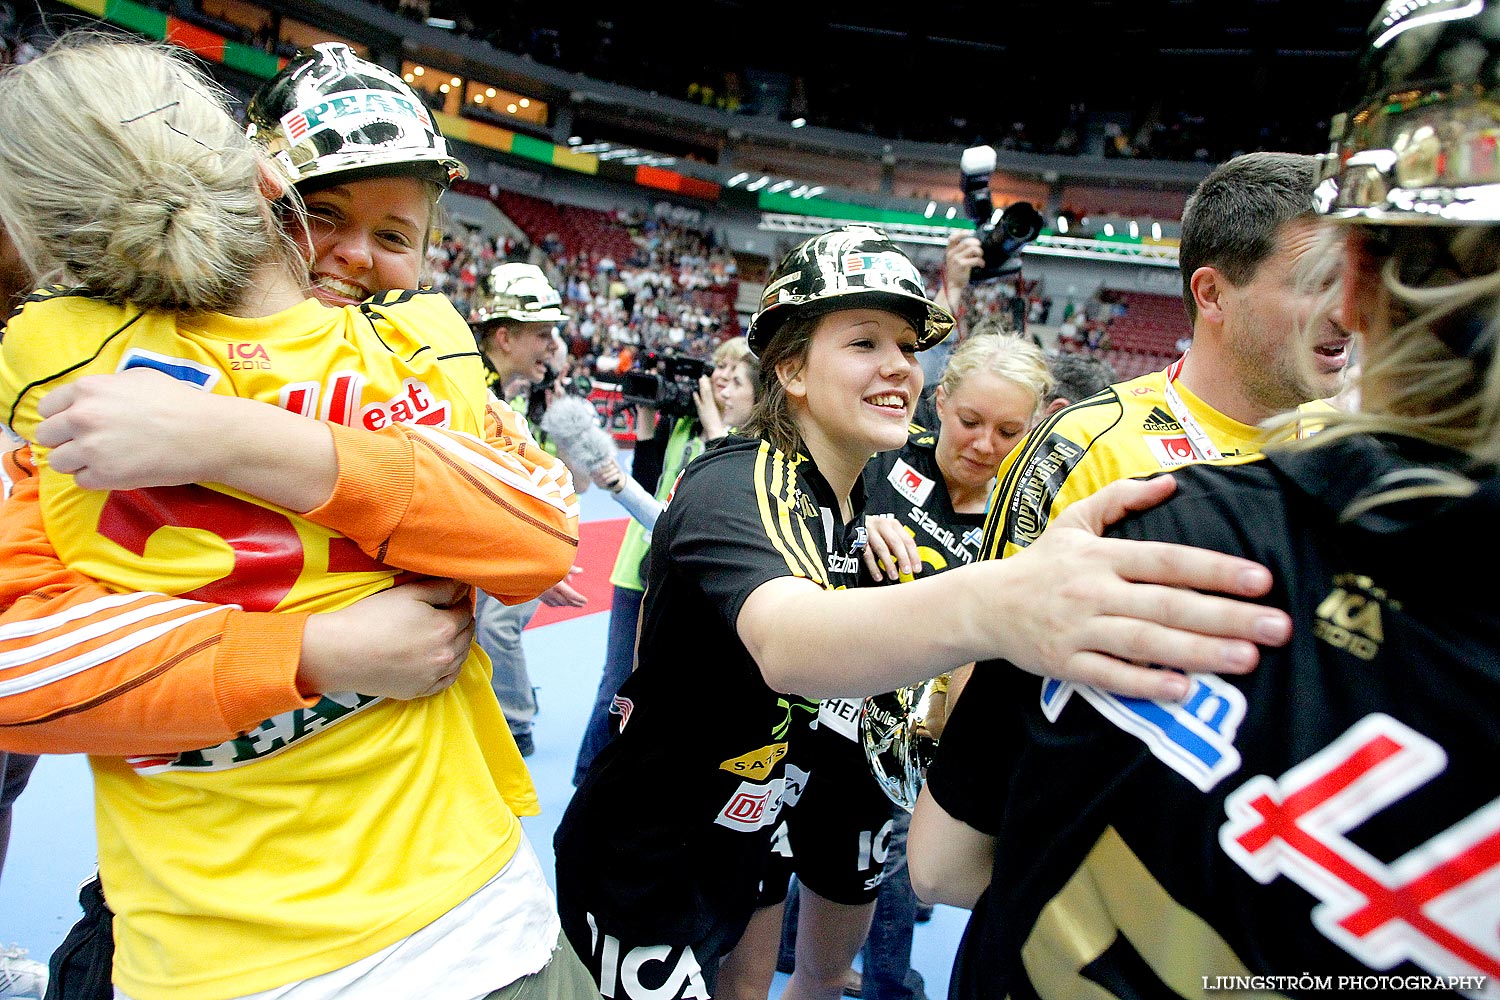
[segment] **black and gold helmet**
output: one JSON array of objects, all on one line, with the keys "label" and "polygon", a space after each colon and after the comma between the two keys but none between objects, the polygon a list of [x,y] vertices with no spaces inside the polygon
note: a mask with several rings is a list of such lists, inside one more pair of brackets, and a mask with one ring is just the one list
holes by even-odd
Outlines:
[{"label": "black and gold helmet", "polygon": [[444,189],[468,174],[466,166],[449,152],[446,141],[423,101],[396,73],[359,57],[345,44],[328,42],[304,49],[254,95],[247,108],[247,134],[265,148],[290,182],[305,191],[308,182],[319,184],[404,173],[437,183]]},{"label": "black and gold helmet", "polygon": [[1450,225],[1500,222],[1500,4],[1492,0],[1387,0],[1372,24],[1350,99],[1331,124],[1332,147],[1326,158],[1318,194],[1319,212],[1334,220],[1381,225]]},{"label": "black and gold helmet", "polygon": [[918,334],[917,350],[924,350],[940,342],[954,327],[954,317],[928,297],[921,274],[911,260],[878,228],[862,225],[850,225],[807,239],[791,251],[771,273],[746,335],[750,350],[758,357],[783,323],[794,316],[815,316],[840,309],[871,308],[889,310],[907,319]]}]

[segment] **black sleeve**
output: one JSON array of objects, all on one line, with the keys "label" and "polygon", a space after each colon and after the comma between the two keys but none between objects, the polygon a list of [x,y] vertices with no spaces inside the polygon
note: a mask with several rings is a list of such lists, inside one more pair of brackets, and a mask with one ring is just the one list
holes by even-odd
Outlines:
[{"label": "black sleeve", "polygon": [[632,476],[646,491],[654,496],[658,488],[670,435],[670,426],[663,426],[663,422],[659,421],[654,437],[636,442],[633,455],[631,472]]},{"label": "black sleeve", "polygon": [[827,574],[820,517],[805,518],[795,506],[796,486],[789,483],[788,464],[778,453],[765,449],[738,448],[729,452],[711,451],[690,464],[667,510],[673,513],[667,553],[674,566],[696,581],[711,604],[720,610],[732,630],[745,600],[761,584],[782,576],[802,577],[826,587]]},{"label": "black sleeve", "polygon": [[[1015,685],[1005,683],[1022,672],[1004,660],[978,662],[949,716],[924,782],[937,803],[951,816],[986,834],[999,834],[1005,796],[1006,778],[1020,752],[1019,742],[1023,731],[1016,703]],[[1036,683],[1029,686],[1035,698]]]}]

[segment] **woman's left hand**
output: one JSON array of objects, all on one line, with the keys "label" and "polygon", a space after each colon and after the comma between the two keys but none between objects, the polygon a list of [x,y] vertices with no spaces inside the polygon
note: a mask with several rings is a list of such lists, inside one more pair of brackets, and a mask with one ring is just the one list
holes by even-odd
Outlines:
[{"label": "woman's left hand", "polygon": [[698,388],[693,395],[705,440],[715,440],[727,436],[727,429],[724,425],[717,402],[714,396],[711,381],[708,376],[700,376]]},{"label": "woman's left hand", "polygon": [[921,571],[922,563],[915,540],[892,514],[872,514],[865,517],[867,543],[862,556],[866,567],[876,582],[893,581],[914,576]]}]

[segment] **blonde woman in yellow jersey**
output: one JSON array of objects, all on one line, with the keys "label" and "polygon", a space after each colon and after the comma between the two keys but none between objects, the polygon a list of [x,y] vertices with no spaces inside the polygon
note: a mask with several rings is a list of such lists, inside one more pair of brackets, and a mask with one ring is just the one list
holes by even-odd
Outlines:
[{"label": "blonde woman in yellow jersey", "polygon": [[[285,238],[259,185],[280,192],[202,77],[178,58],[140,45],[100,42],[65,45],[1,83],[0,213],[34,271],[58,273],[77,287],[35,297],[9,327],[3,379],[16,428],[36,440],[47,535],[69,563],[124,594],[69,604],[68,580],[54,581],[52,610],[99,620],[114,646],[225,614],[202,602],[232,603],[295,621],[387,588],[398,569],[465,580],[514,601],[536,593],[563,575],[576,543],[576,507],[566,475],[485,407],[482,374],[466,325],[438,296],[403,293],[338,313],[303,299],[305,263]],[[558,953],[553,903],[514,815],[534,798],[513,745],[490,745],[503,728],[478,659],[468,656],[451,688],[417,701],[334,693],[223,745],[178,754],[172,701],[202,697],[194,679],[232,691],[236,669],[253,685],[255,657],[185,667],[186,683],[148,707],[122,702],[140,731],[132,759],[94,757],[104,879],[117,912],[116,991],[131,997],[498,996],[524,989],[567,989],[571,955]],[[90,438],[113,401],[138,403],[141,427]],[[107,446],[148,441],[134,468]],[[60,663],[30,662],[35,676],[59,674]],[[107,654],[72,646],[70,664]],[[36,538],[5,536],[34,555]],[[135,606],[135,630],[114,611]],[[218,486],[192,486],[207,467]],[[49,343],[41,329],[77,331]],[[46,115],[73,128],[36,128]]]}]

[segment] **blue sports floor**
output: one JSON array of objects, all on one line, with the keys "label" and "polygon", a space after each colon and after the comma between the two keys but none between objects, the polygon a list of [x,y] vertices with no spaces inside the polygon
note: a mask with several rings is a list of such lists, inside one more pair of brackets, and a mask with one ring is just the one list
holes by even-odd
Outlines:
[{"label": "blue sports floor", "polygon": [[[16,805],[10,849],[0,880],[0,949],[13,943],[29,949],[31,957],[45,962],[80,913],[76,900],[77,884],[91,874],[95,855],[90,773],[83,756],[44,757]],[[596,688],[603,658],[609,611],[608,575],[614,552],[580,553],[580,563],[586,564],[589,588],[595,593],[581,615],[549,624],[535,624],[524,633],[529,672],[538,692],[539,711],[533,732],[537,750],[528,762],[542,801],[542,814],[522,821],[548,872],[552,871],[552,833],[572,791],[571,777],[579,739]],[[967,912],[939,905],[931,921],[917,926],[912,964],[924,977],[929,998],[945,998],[954,951],[968,916]],[[605,492],[593,488],[581,497],[583,522],[622,520],[624,513]],[[787,977],[778,973],[772,997],[778,997]],[[622,466],[629,459],[629,451],[621,453]]]}]

